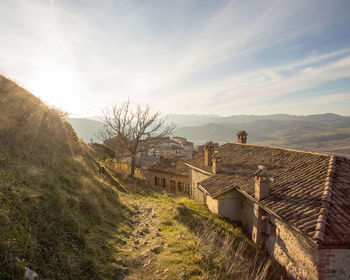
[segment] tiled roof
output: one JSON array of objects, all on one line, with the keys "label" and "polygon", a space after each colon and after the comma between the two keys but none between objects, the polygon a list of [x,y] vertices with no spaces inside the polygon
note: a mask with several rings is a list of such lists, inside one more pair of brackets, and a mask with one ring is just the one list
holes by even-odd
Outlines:
[{"label": "tiled roof", "polygon": [[150,170],[164,172],[176,174],[186,176],[188,175],[188,169],[184,162],[180,160],[170,159],[160,159],[150,167],[147,169]]},{"label": "tiled roof", "polygon": [[[291,226],[317,244],[350,244],[350,159],[321,154],[271,147],[232,143],[228,143],[218,148],[222,159],[222,171],[200,182],[201,187],[214,197],[233,188],[237,188],[248,197],[254,198],[254,172],[258,169],[258,165],[264,165],[275,180],[270,186],[269,196],[261,201],[262,205]],[[203,153],[198,153],[187,163],[205,171],[211,172],[211,167],[205,166]]]}]

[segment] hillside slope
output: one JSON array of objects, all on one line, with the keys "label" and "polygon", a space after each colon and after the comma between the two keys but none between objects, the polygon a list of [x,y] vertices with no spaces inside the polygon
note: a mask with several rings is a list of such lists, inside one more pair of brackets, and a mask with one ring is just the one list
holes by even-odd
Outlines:
[{"label": "hillside slope", "polygon": [[90,143],[91,140],[96,143],[100,143],[102,142],[98,137],[97,135],[99,130],[103,128],[104,124],[100,121],[93,120],[89,119],[79,118],[67,118],[67,121],[71,124],[73,128],[76,132],[79,137],[80,138],[87,143]]},{"label": "hillside slope", "polygon": [[4,77],[0,75],[0,248],[0,279],[23,279],[24,267],[28,267],[39,273],[40,279],[97,279],[112,278],[115,273],[115,264],[113,260],[115,237],[113,237],[126,209],[120,204],[116,190],[111,184],[98,176],[95,165],[85,155],[88,147],[79,140],[72,128],[63,118],[64,114],[46,106],[37,98]]}]

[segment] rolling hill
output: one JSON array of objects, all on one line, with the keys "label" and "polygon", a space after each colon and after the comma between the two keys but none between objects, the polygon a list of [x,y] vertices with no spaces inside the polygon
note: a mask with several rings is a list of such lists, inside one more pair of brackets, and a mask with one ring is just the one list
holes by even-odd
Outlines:
[{"label": "rolling hill", "polygon": [[[323,152],[328,152],[346,154],[350,154],[350,117],[329,113],[305,116],[299,116],[283,114],[261,116],[255,115],[242,115],[223,117],[216,115],[166,115],[167,122],[175,122],[177,125],[174,135],[185,137],[196,144],[202,144],[209,140],[221,143],[236,141],[236,134],[238,130],[245,129],[248,133],[248,143],[255,144],[279,146],[304,150]],[[91,138],[95,143],[100,141],[96,136],[98,129],[103,127],[102,122],[90,119],[79,118],[81,119],[68,118],[68,120],[72,125],[80,138],[89,143]]]}]

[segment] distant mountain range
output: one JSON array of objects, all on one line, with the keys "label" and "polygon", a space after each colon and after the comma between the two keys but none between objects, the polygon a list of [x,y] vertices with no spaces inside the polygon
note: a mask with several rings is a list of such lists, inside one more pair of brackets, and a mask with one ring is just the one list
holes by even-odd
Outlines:
[{"label": "distant mountain range", "polygon": [[[254,115],[240,115],[225,117],[214,115],[190,115],[174,114],[166,116],[167,122],[173,122],[178,125],[173,135],[185,137],[196,144],[201,144],[209,140],[221,143],[228,142],[236,142],[236,132],[242,129],[246,130],[248,134],[248,143],[255,144],[279,146],[314,151],[350,154],[350,117],[349,117],[329,113],[323,114],[304,116],[298,116],[285,114],[267,115],[262,116]],[[81,138],[85,141],[98,141],[96,134],[99,129],[103,127],[102,122],[96,121],[96,116],[95,120],[71,118],[68,120]]]}]

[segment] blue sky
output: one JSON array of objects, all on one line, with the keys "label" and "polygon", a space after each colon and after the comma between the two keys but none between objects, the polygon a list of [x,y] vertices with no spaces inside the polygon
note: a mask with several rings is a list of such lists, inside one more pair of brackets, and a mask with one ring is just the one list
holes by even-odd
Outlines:
[{"label": "blue sky", "polygon": [[59,1],[1,0],[0,5],[0,72],[18,83],[50,105],[61,108],[74,116],[100,115],[101,110],[112,104],[120,103],[129,97],[133,103],[150,104],[154,110],[159,110],[163,113],[214,114],[227,115],[288,113],[301,115],[331,112],[350,116],[350,1],[204,1],[114,1],[110,0],[90,1]]}]

